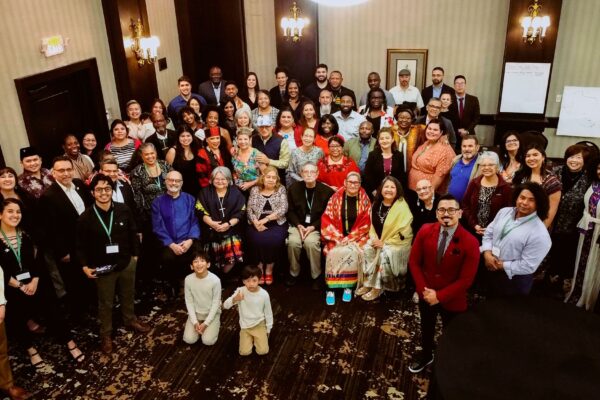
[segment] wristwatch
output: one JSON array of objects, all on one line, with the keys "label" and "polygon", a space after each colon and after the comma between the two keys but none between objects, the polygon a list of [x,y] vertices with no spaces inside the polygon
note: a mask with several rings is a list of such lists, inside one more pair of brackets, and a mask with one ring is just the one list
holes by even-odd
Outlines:
[{"label": "wristwatch", "polygon": [[21,288],[25,285],[23,283],[19,281],[18,289],[19,288]]}]

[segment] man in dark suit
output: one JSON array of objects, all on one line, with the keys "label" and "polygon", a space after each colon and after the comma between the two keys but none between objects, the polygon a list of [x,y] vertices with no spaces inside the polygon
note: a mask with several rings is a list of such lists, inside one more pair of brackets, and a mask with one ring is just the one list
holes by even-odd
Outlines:
[{"label": "man in dark suit", "polygon": [[417,234],[410,253],[409,266],[419,297],[419,307],[421,318],[422,351],[414,357],[414,361],[409,368],[410,372],[417,373],[433,362],[434,339],[437,316],[441,315],[443,327],[455,316],[467,309],[467,291],[474,279],[477,270],[479,259],[478,241],[458,223],[462,213],[458,201],[451,195],[440,196],[436,211],[438,223],[424,224]]},{"label": "man in dark suit", "polygon": [[113,159],[106,159],[100,163],[100,172],[111,179],[114,185],[112,198],[115,203],[122,203],[128,206],[136,218],[136,222],[139,229],[141,227],[139,219],[136,205],[132,187],[130,183],[123,179],[119,179],[119,170],[118,163]]},{"label": "man in dark suit", "polygon": [[86,302],[91,300],[86,293],[88,286],[80,268],[76,265],[75,250],[76,223],[79,216],[92,201],[91,195],[81,180],[73,178],[73,163],[66,155],[54,158],[52,165],[52,175],[55,181],[42,195],[40,199],[40,215],[43,219],[45,238],[42,244],[47,255],[51,262],[48,266],[57,294],[64,294],[64,289],[75,312],[81,312],[85,308]]},{"label": "man in dark suit", "polygon": [[461,142],[463,137],[467,135],[475,135],[475,127],[478,123],[480,118],[480,105],[477,97],[472,95],[466,94],[466,78],[462,75],[457,75],[454,80],[455,96],[452,106],[457,116],[458,114],[458,127],[456,149],[460,151]]},{"label": "man in dark suit", "polygon": [[270,94],[271,106],[280,109],[283,104],[287,102],[287,94],[286,89],[289,76],[288,70],[284,67],[278,66],[275,70],[275,77],[277,82],[276,86],[270,89],[269,94]]},{"label": "man in dark suit", "polygon": [[[429,100],[433,97],[440,98],[442,93],[449,93],[454,98],[455,91],[452,87],[447,85],[443,83],[444,73],[445,73],[443,68],[438,66],[433,68],[432,73],[432,85],[428,86],[422,90],[421,94],[424,104],[428,104]],[[422,113],[426,112],[425,108],[423,108]]]},{"label": "man in dark suit", "polygon": [[206,99],[206,103],[212,105],[218,105],[227,97],[225,93],[224,87],[224,83],[222,79],[222,69],[218,66],[212,66],[209,70],[209,80],[203,82],[199,85],[198,90],[199,95]]},{"label": "man in dark suit", "polygon": [[322,285],[321,252],[321,240],[320,236],[321,216],[324,212],[328,202],[334,191],[326,185],[317,181],[318,175],[318,168],[313,162],[307,162],[302,166],[301,175],[303,180],[292,184],[288,190],[288,200],[289,204],[287,217],[290,224],[287,249],[290,266],[290,274],[285,284],[292,287],[300,273],[300,258],[302,249],[305,249],[310,264],[311,276],[313,280],[313,289],[319,289]]}]

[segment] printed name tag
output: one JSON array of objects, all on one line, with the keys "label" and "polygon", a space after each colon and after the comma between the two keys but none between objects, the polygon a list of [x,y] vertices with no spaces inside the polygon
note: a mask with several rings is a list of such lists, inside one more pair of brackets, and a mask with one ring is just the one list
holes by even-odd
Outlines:
[{"label": "printed name tag", "polygon": [[493,246],[492,249],[492,254],[497,258],[501,257],[500,256],[500,251],[499,247],[495,246]]},{"label": "printed name tag", "polygon": [[31,276],[29,272],[25,272],[16,276],[16,279],[19,281],[23,281],[31,278]]},{"label": "printed name tag", "polygon": [[107,245],[106,248],[106,254],[114,254],[119,253],[119,247],[117,244],[113,244],[111,245]]},{"label": "printed name tag", "polygon": [[306,215],[305,219],[305,223],[308,224],[312,223],[311,222],[311,217],[310,215]]}]

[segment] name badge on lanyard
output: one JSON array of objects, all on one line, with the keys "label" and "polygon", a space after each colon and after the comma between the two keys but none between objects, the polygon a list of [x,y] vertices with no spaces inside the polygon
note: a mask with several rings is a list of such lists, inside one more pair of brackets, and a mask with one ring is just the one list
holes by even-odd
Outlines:
[{"label": "name badge on lanyard", "polygon": [[118,254],[119,252],[119,248],[118,244],[109,244],[107,245],[106,246],[106,254]]},{"label": "name badge on lanyard", "polygon": [[29,272],[23,272],[23,273],[16,275],[16,278],[19,282],[27,280],[31,278],[31,276]]},{"label": "name badge on lanyard", "polygon": [[311,218],[310,214],[307,214],[305,218],[305,222],[306,224],[310,224],[311,222]]},{"label": "name badge on lanyard", "polygon": [[99,221],[107,236],[109,240],[109,244],[106,245],[106,254],[115,254],[119,253],[119,248],[118,244],[113,244],[111,238],[112,228],[113,224],[114,210],[111,210],[109,220],[109,226],[107,227],[98,212],[94,204],[94,210]]}]

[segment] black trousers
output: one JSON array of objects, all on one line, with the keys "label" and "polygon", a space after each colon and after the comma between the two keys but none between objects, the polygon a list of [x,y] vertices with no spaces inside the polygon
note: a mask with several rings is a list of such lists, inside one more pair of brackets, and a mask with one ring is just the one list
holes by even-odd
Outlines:
[{"label": "black trousers", "polygon": [[433,306],[429,305],[428,303],[421,299],[419,303],[419,307],[421,319],[420,321],[421,327],[421,336],[423,353],[428,355],[433,354],[434,346],[435,327],[438,315],[440,315],[442,319],[442,326],[445,327],[458,313],[446,310],[442,307],[439,303]]},{"label": "black trousers", "polygon": [[192,272],[190,268],[192,260],[192,251],[194,245],[185,253],[181,255],[177,255],[168,247],[163,247],[161,250],[161,278],[174,286],[178,284],[179,280],[183,279],[186,275]]}]

